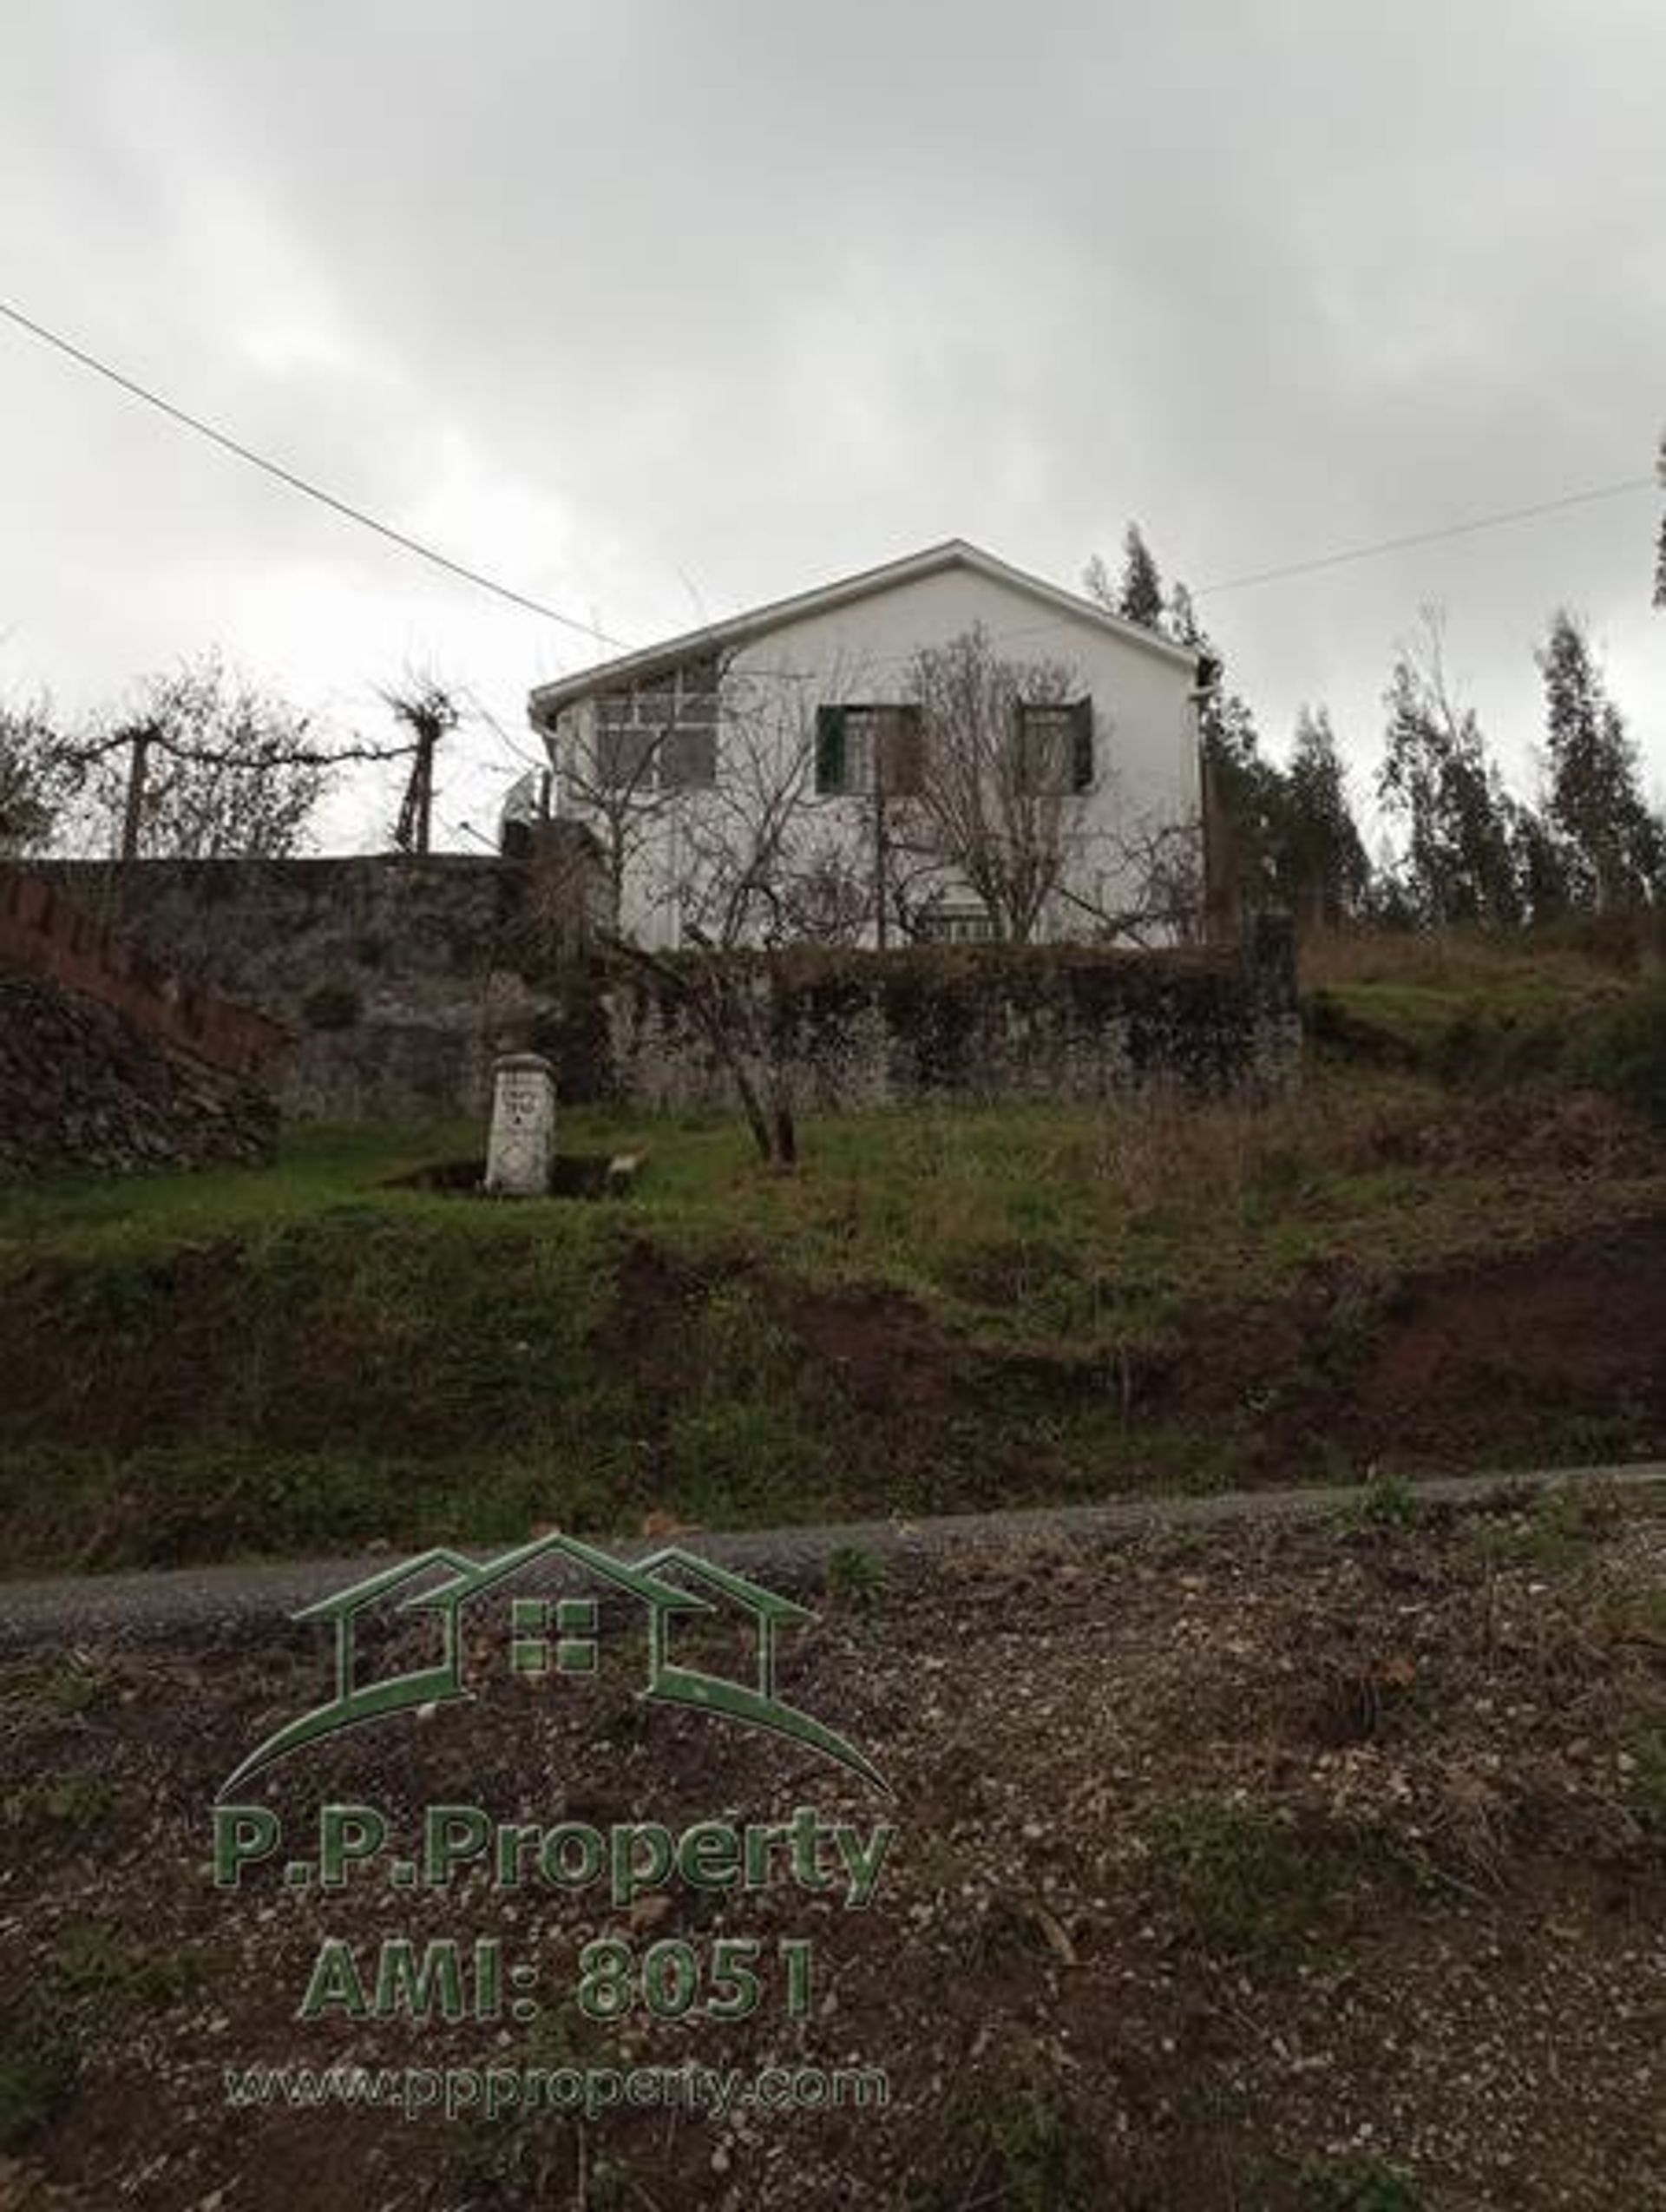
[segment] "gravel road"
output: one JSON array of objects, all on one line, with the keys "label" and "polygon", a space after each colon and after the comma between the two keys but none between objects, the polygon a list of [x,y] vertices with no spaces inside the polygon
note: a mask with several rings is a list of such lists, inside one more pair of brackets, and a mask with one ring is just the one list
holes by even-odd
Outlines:
[{"label": "gravel road", "polygon": [[[785,1591],[821,1586],[831,1556],[843,1548],[859,1549],[889,1565],[1000,1546],[1054,1543],[1088,1549],[1145,1528],[1321,1517],[1348,1509],[1366,1494],[1359,1485],[1141,1497],[1086,1506],[729,1533],[679,1532],[704,1555]],[[0,1649],[89,1639],[102,1643],[140,1642],[183,1632],[229,1631],[284,1616],[392,1562],[386,1546],[368,1554],[299,1561],[253,1561],[174,1570],[0,1583]],[[1437,1501],[1475,1500],[1575,1484],[1666,1492],[1666,1461],[1431,1479],[1414,1485],[1419,1497]],[[607,1548],[626,1559],[661,1547],[663,1535],[614,1542]]]}]

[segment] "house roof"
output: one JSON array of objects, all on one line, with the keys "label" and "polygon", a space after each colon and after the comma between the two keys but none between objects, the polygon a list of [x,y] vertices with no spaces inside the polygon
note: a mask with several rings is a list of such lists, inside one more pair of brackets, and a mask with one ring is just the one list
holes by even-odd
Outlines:
[{"label": "house roof", "polygon": [[552,1555],[574,1561],[601,1579],[624,1589],[662,1611],[712,1610],[708,1600],[599,1551],[576,1538],[556,1530],[493,1559],[482,1562],[468,1561],[455,1577],[409,1601],[402,1610],[415,1611],[441,1611],[471,1599],[483,1590],[509,1579],[539,1559]]},{"label": "house roof", "polygon": [[548,728],[562,708],[593,693],[642,680],[699,655],[747,643],[808,616],[823,614],[958,567],[1007,587],[1071,619],[1087,621],[1188,668],[1196,668],[1198,653],[1109,612],[1097,603],[1010,565],[964,540],[953,539],[882,566],[764,605],[535,688],[528,706],[534,724]]}]

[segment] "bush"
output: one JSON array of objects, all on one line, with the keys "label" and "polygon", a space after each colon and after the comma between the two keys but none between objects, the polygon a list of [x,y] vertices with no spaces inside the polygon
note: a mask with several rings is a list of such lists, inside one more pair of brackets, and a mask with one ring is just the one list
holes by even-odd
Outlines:
[{"label": "bush", "polygon": [[1271,1807],[1198,1794],[1154,1806],[1145,1824],[1154,1894],[1194,1942],[1227,1955],[1268,1953],[1291,1942],[1307,1919],[1324,1902],[1328,1870]]},{"label": "bush", "polygon": [[1630,999],[1604,1021],[1586,1050],[1581,1075],[1590,1085],[1642,1111],[1658,1126],[1666,1127],[1666,985],[1656,983]]}]

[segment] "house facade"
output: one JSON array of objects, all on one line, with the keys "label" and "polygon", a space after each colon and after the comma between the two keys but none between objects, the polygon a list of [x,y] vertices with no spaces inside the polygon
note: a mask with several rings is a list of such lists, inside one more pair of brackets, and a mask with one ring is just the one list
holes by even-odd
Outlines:
[{"label": "house facade", "polygon": [[1197,654],[957,540],[831,585],[764,607],[538,688],[529,711],[551,758],[556,816],[585,824],[602,855],[620,932],[653,948],[810,939],[866,945],[1006,938],[1150,941],[1184,935],[1202,899]]}]

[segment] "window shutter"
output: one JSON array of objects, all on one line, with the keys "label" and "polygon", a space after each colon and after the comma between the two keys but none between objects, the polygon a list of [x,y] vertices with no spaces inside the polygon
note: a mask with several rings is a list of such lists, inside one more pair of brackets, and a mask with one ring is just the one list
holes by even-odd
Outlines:
[{"label": "window shutter", "polygon": [[921,711],[916,705],[904,705],[895,709],[889,719],[884,790],[892,796],[919,797],[924,787],[924,747]]},{"label": "window shutter", "polygon": [[1091,696],[1074,703],[1071,710],[1071,790],[1077,794],[1086,792],[1092,788],[1095,772],[1093,712]]},{"label": "window shutter", "polygon": [[1011,706],[1011,744],[1014,787],[1023,796],[1032,796],[1036,790],[1033,738],[1028,706],[1022,699],[1014,699]]},{"label": "window shutter", "polygon": [[845,711],[842,706],[823,705],[817,708],[815,788],[818,795],[843,793],[848,788],[846,750]]}]

